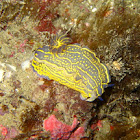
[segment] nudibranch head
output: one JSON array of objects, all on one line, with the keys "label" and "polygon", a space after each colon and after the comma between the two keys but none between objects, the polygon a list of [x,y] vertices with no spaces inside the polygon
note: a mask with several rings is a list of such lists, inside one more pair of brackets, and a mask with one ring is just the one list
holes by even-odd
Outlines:
[{"label": "nudibranch head", "polygon": [[[50,45],[42,47],[43,48],[38,48],[35,53],[34,58],[32,62],[32,66],[35,72],[42,77],[52,79],[59,82],[60,83],[80,92],[82,96],[80,96],[82,100],[90,101],[94,101],[97,98],[103,94],[105,86],[106,87],[107,87],[109,82],[111,81],[108,69],[106,65],[102,64],[93,51],[92,51],[87,47],[81,47],[80,44],[68,44],[70,41],[70,39],[64,35],[59,35],[61,36],[56,36]],[[64,51],[58,53],[54,53],[52,49],[53,47],[58,51],[62,46],[62,49],[64,44],[66,46]]]},{"label": "nudibranch head", "polygon": [[53,39],[51,39],[50,44],[50,48],[53,53],[57,52],[58,53],[63,51],[64,49],[65,51],[65,47],[70,43],[71,43],[71,39],[64,34],[61,33],[60,35],[56,34],[58,35],[55,35]]}]

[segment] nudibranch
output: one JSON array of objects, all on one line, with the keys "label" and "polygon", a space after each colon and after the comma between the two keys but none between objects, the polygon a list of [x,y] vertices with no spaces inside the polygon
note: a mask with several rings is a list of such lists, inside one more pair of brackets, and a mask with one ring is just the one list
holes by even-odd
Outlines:
[{"label": "nudibranch", "polygon": [[[56,35],[56,37],[52,40],[50,44],[41,48],[38,48],[35,53],[32,63],[33,70],[41,77],[54,80],[68,87],[80,92],[81,94],[80,96],[82,100],[90,101],[94,101],[97,98],[103,94],[104,90],[108,85],[109,82],[111,81],[109,73],[107,66],[101,63],[99,59],[95,56],[97,55],[87,47],[81,47],[80,44],[74,43],[76,44],[70,44],[71,40],[71,39],[65,35],[60,34],[62,35]],[[62,50],[63,48],[63,51],[59,51]]]}]

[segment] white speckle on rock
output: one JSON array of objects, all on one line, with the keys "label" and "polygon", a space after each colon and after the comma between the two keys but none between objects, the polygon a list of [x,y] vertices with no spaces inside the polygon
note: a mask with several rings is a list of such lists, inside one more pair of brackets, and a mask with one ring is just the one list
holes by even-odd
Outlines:
[{"label": "white speckle on rock", "polygon": [[96,10],[98,9],[94,7],[92,10],[92,12],[98,11]]},{"label": "white speckle on rock", "polygon": [[4,72],[6,72],[2,69],[0,69],[0,82],[2,82],[4,77]]},{"label": "white speckle on rock", "polygon": [[5,79],[7,79],[11,77],[12,76],[12,72],[11,71],[7,71],[5,74]]},{"label": "white speckle on rock", "polygon": [[12,71],[16,71],[16,67],[12,65],[8,64],[6,64]]},{"label": "white speckle on rock", "polygon": [[22,61],[21,66],[24,71],[30,67],[30,60],[27,60],[23,62]]},{"label": "white speckle on rock", "polygon": [[38,85],[43,85],[44,83],[45,82],[40,80],[38,83]]}]

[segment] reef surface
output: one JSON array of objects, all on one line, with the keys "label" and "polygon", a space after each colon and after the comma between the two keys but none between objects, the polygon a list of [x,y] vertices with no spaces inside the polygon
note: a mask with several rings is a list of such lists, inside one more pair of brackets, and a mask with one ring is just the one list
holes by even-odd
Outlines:
[{"label": "reef surface", "polygon": [[[0,1],[0,74],[0,139],[6,140],[13,139],[13,140],[26,139],[30,140],[35,139],[43,139],[45,140],[53,138],[66,139],[113,140],[129,140],[138,140],[140,137],[140,55],[140,4],[138,0],[129,0],[125,1],[119,0],[76,0],[26,0],[22,1],[14,0],[9,1]],[[78,43],[82,46],[88,46],[91,50],[95,52],[100,61],[108,67],[111,77],[111,82],[114,86],[106,88],[101,100],[97,98],[95,101],[91,102],[84,101],[79,98],[79,92],[65,86],[55,81],[41,78],[32,70],[31,63],[35,52],[38,48],[49,44],[51,38],[57,34],[62,32],[67,34],[74,41],[71,43]],[[48,127],[50,122],[55,122],[56,125]]]}]

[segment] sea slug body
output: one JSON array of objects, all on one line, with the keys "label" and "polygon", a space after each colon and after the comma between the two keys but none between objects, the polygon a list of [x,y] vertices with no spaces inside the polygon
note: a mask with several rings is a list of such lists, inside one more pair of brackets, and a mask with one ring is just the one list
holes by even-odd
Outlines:
[{"label": "sea slug body", "polygon": [[[69,44],[72,40],[64,35],[58,35],[51,41],[50,45],[45,46],[36,50],[34,57],[32,61],[32,66],[35,72],[40,76],[44,78],[51,79],[52,79],[59,82],[60,83],[80,92],[81,94],[81,99],[88,101],[93,101],[97,98],[103,94],[105,86],[106,87],[107,87],[109,82],[111,81],[108,69],[107,69],[106,65],[102,64],[98,58],[97,58],[95,53],[91,51],[88,47],[81,47],[80,44],[74,43],[76,44]],[[53,49],[54,47],[55,51]]]}]

